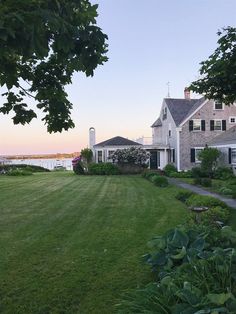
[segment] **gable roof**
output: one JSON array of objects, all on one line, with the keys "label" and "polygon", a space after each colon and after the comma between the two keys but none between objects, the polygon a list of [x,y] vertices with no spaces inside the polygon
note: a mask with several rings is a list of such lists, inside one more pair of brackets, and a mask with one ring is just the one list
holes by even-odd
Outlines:
[{"label": "gable roof", "polygon": [[159,118],[150,126],[153,127],[157,127],[162,126],[162,123],[160,118]]},{"label": "gable roof", "polygon": [[115,146],[142,146],[142,144],[136,142],[125,138],[120,136],[115,136],[117,137],[114,137],[105,141],[99,143],[93,146],[96,147]]},{"label": "gable roof", "polygon": [[202,98],[198,99],[183,99],[165,98],[164,100],[173,118],[176,125],[176,127],[180,125],[182,121],[192,114],[197,108],[201,106],[205,99],[203,96]]},{"label": "gable roof", "polygon": [[232,127],[228,130],[214,138],[209,144],[212,145],[221,145],[236,144],[236,126],[235,126],[233,127]]}]

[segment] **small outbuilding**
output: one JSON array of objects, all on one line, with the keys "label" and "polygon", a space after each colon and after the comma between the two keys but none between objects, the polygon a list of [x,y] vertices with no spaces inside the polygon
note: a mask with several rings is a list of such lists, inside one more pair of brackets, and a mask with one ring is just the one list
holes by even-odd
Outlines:
[{"label": "small outbuilding", "polygon": [[132,147],[142,147],[143,145],[139,143],[120,136],[117,136],[112,138],[94,145],[93,148],[94,157],[94,161],[97,163],[106,162],[110,161],[109,157],[110,157],[112,153],[116,151],[118,149],[124,149]]}]

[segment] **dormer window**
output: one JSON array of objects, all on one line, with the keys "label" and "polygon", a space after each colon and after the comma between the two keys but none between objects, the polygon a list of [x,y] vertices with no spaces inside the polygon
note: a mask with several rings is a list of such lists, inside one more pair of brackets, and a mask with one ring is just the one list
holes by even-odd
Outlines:
[{"label": "dormer window", "polygon": [[224,110],[224,104],[219,100],[215,100],[214,105],[214,110]]},{"label": "dormer window", "polygon": [[167,108],[166,106],[163,110],[163,119],[164,121],[167,117]]}]

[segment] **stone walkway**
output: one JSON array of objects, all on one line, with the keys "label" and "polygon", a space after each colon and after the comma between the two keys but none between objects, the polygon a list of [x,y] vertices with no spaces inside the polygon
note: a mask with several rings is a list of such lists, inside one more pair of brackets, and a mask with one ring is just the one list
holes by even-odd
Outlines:
[{"label": "stone walkway", "polygon": [[190,190],[198,194],[203,195],[208,195],[216,198],[226,203],[228,206],[236,209],[236,200],[228,198],[225,197],[215,193],[210,192],[194,185],[189,184],[181,181],[174,178],[170,178],[168,179],[170,183],[180,187],[183,188]]}]

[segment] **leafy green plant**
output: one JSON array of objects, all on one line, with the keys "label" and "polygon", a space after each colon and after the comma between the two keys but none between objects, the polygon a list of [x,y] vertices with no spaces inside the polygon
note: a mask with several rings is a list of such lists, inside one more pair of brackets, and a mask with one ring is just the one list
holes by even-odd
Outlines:
[{"label": "leafy green plant", "polygon": [[115,175],[119,174],[119,170],[117,166],[117,165],[110,163],[101,163],[95,164],[97,163],[90,163],[88,167],[88,173],[91,175]]},{"label": "leafy green plant", "polygon": [[189,171],[175,172],[171,172],[167,175],[170,177],[179,178],[192,178],[192,172],[190,169]]},{"label": "leafy green plant", "polygon": [[152,176],[151,180],[153,183],[155,185],[159,187],[167,187],[169,185],[168,181],[166,177],[160,176],[154,175],[156,176]]},{"label": "leafy green plant", "polygon": [[212,185],[212,180],[209,178],[202,178],[201,181],[201,185],[204,187],[211,187]]},{"label": "leafy green plant", "polygon": [[216,179],[227,180],[234,177],[233,171],[232,168],[228,167],[219,167],[214,171],[213,176]]},{"label": "leafy green plant", "polygon": [[187,190],[182,190],[184,191],[179,191],[176,195],[175,197],[182,202],[185,203],[190,196],[195,195],[195,193],[191,191]]},{"label": "leafy green plant", "polygon": [[82,161],[78,161],[73,167],[73,172],[74,170],[75,174],[80,175],[84,175],[85,173],[85,169],[83,164]]},{"label": "leafy green plant", "polygon": [[219,206],[223,208],[228,208],[226,204],[222,201],[211,196],[205,195],[192,195],[187,199],[186,204],[191,207],[207,207],[211,208],[214,207]]},{"label": "leafy green plant", "polygon": [[220,155],[220,151],[216,148],[206,147],[204,149],[199,152],[198,157],[201,161],[201,166],[200,166],[203,172],[207,173],[207,177],[212,177],[217,165],[217,161]]},{"label": "leafy green plant", "polygon": [[0,165],[0,171],[3,170],[7,171],[7,172],[12,170],[19,169],[24,170],[28,170],[32,172],[50,172],[50,170],[46,168],[39,166],[34,165],[20,164],[11,164],[9,165]]},{"label": "leafy green plant", "polygon": [[8,175],[11,176],[28,176],[33,174],[32,171],[19,169],[14,169],[10,171],[6,174]]},{"label": "leafy green plant", "polygon": [[169,176],[171,174],[169,173],[177,172],[177,168],[172,164],[168,164],[164,167],[163,171],[164,170],[165,175]]},{"label": "leafy green plant", "polygon": [[[150,283],[142,289],[139,289],[124,295],[122,301],[117,305],[118,313],[155,313],[164,314],[168,313],[173,314],[204,314],[223,313],[234,314],[236,309],[235,295],[236,291],[235,281],[236,277],[236,254],[234,249],[229,247],[220,247],[226,242],[222,241],[223,237],[230,239],[234,237],[236,241],[236,233],[232,231],[229,227],[225,227],[211,238],[215,239],[212,243],[207,242],[209,235],[213,229],[208,229],[207,233],[201,233],[203,227],[198,227],[199,230],[189,229],[184,231],[181,229],[170,230],[165,236],[154,239],[154,243],[157,250],[153,258],[159,269],[159,276],[156,282]],[[175,259],[175,255],[171,255],[176,249],[180,249],[183,244],[186,248],[186,256]],[[190,258],[183,261],[188,253],[191,252]],[[220,246],[216,247],[217,242]]]},{"label": "leafy green plant", "polygon": [[145,174],[145,178],[149,180],[152,180],[150,179],[154,176],[158,176],[160,174],[156,171],[147,171]]},{"label": "leafy green plant", "polygon": [[218,190],[219,193],[225,195],[232,195],[233,192],[232,189],[228,188],[224,186],[222,188],[221,186]]},{"label": "leafy green plant", "polygon": [[221,206],[217,206],[212,208],[202,213],[201,214],[201,222],[207,225],[212,224],[214,225],[217,222],[221,222],[225,225],[228,221],[230,216],[230,213],[228,209],[220,207]]},{"label": "leafy green plant", "polygon": [[81,150],[80,155],[82,157],[83,161],[87,162],[85,163],[87,164],[91,163],[93,158],[93,152],[92,150],[88,148],[85,148]]}]

